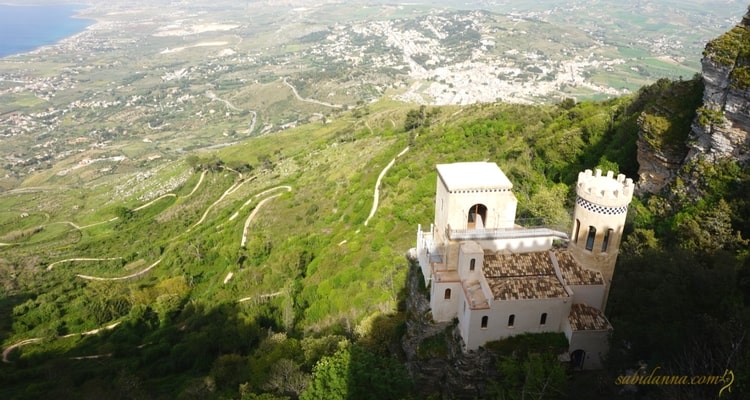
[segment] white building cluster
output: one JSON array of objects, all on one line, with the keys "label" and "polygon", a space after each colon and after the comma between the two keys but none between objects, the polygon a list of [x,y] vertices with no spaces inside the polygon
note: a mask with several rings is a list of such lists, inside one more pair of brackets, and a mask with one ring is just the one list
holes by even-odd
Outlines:
[{"label": "white building cluster", "polygon": [[458,326],[466,350],[474,350],[488,342],[523,333],[562,332],[568,337],[570,360],[576,368],[599,369],[608,350],[608,336],[612,327],[603,312],[605,308],[624,223],[634,187],[632,180],[610,172],[603,177],[600,170],[580,172],[576,189],[577,197],[571,234],[538,227],[525,227],[515,224],[517,200],[511,189],[513,185],[495,163],[468,162],[437,165],[438,176],[435,203],[435,219],[427,233],[418,228],[416,253],[425,281],[429,288],[432,316],[435,321],[458,320]]}]

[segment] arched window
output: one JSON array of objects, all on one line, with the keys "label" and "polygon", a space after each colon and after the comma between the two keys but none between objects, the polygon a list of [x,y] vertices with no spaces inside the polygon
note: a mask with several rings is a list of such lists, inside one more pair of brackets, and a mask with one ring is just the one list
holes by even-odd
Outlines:
[{"label": "arched window", "polygon": [[467,229],[481,229],[485,228],[486,223],[487,219],[487,207],[482,204],[474,204],[469,210],[468,214]]},{"label": "arched window", "polygon": [[545,325],[547,320],[547,313],[542,313],[540,319],[540,325]]},{"label": "arched window", "polygon": [[488,316],[483,316],[481,322],[481,328],[483,329],[487,328],[488,324]]},{"label": "arched window", "polygon": [[451,296],[451,290],[450,288],[446,288],[444,294],[444,299],[446,300],[450,300]]},{"label": "arched window", "polygon": [[513,314],[511,314],[508,319],[508,327],[513,327],[514,325],[515,319],[515,315]]},{"label": "arched window", "polygon": [[587,238],[586,243],[586,247],[585,245],[586,250],[592,251],[593,250],[594,242],[596,235],[596,228],[592,226],[589,226],[589,229]]},{"label": "arched window", "polygon": [[474,270],[475,272],[476,259],[472,258],[470,261],[469,270],[473,272]]},{"label": "arched window", "polygon": [[614,229],[608,229],[605,233],[603,240],[601,251],[604,252],[607,250],[611,234],[612,234],[613,230]]}]

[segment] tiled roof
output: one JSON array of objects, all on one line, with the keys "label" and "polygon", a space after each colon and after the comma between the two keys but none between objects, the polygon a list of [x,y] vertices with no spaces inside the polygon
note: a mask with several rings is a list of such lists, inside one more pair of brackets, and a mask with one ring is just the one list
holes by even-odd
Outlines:
[{"label": "tiled roof", "polygon": [[595,308],[587,306],[583,304],[572,304],[568,319],[573,331],[594,330],[609,330],[613,328],[601,311]]},{"label": "tiled roof", "polygon": [[532,276],[555,275],[554,267],[547,251],[539,252],[516,254],[498,254],[490,252],[485,252],[483,273],[487,278]]},{"label": "tiled roof", "polygon": [[538,277],[529,276],[525,277],[499,278],[487,278],[495,300],[510,300],[541,299],[567,297],[569,296],[556,276],[542,276]]},{"label": "tiled roof", "polygon": [[589,270],[582,267],[572,256],[567,250],[558,249],[553,251],[557,260],[565,283],[569,285],[604,285],[604,280],[600,272]]},{"label": "tiled roof", "polygon": [[495,300],[540,299],[550,298],[569,297],[556,275],[549,253],[545,252],[539,252],[516,254],[498,254],[490,252],[485,252],[483,273],[492,291]]}]

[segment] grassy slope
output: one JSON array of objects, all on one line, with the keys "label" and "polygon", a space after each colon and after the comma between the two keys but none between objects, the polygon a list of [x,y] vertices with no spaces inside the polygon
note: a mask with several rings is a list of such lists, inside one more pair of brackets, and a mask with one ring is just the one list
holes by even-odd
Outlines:
[{"label": "grassy slope", "polygon": [[[395,310],[402,295],[407,267],[404,253],[414,245],[416,225],[432,222],[436,163],[482,160],[497,161],[513,182],[519,202],[519,217],[541,217],[552,223],[567,225],[568,191],[576,170],[601,164],[632,174],[635,135],[630,114],[624,112],[629,98],[601,104],[581,104],[572,109],[498,104],[426,109],[430,123],[412,132],[402,132],[403,120],[412,106],[383,100],[342,115],[333,123],[314,123],[269,136],[257,137],[219,150],[197,153],[202,160],[221,159],[226,167],[212,168],[202,180],[182,160],[165,162],[144,174],[119,165],[111,174],[97,175],[98,165],[88,165],[62,177],[52,174],[35,178],[34,187],[1,196],[0,237],[10,243],[0,257],[0,275],[3,286],[1,332],[4,346],[29,338],[47,338],[43,342],[28,345],[10,355],[23,368],[2,365],[14,383],[42,373],[50,361],[73,356],[115,353],[102,371],[140,370],[147,385],[162,393],[185,388],[188,379],[205,375],[219,355],[233,353],[246,357],[254,352],[262,330],[287,331],[291,336],[306,337],[330,332],[349,334],[364,316]],[[381,170],[409,144],[410,149],[398,159],[382,180],[379,209],[367,226],[363,225],[371,209],[374,185]],[[136,273],[159,261],[149,272],[132,279],[100,282],[83,280],[75,274],[112,278]],[[121,320],[123,325],[96,336],[54,337],[87,331]],[[246,247],[239,246],[246,217],[271,195],[249,226]],[[195,355],[201,342],[205,352],[187,364],[170,349],[188,347],[181,353]],[[237,338],[216,345],[198,339],[229,335],[229,325]],[[166,186],[173,195],[135,212],[146,200],[157,198]],[[115,260],[62,262],[47,270],[49,263],[79,257]],[[109,372],[92,372],[83,381]],[[209,327],[222,331],[205,336]],[[20,388],[10,385],[8,394]]]}]

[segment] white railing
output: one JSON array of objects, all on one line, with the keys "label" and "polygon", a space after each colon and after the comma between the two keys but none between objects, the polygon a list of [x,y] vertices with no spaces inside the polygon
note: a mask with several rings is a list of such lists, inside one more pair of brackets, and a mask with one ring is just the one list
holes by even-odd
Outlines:
[{"label": "white railing", "polygon": [[545,227],[536,227],[528,228],[524,227],[504,228],[480,229],[452,229],[448,225],[446,232],[447,237],[452,240],[484,240],[529,238],[548,237],[556,238],[564,240],[569,240],[569,235],[563,232]]}]

